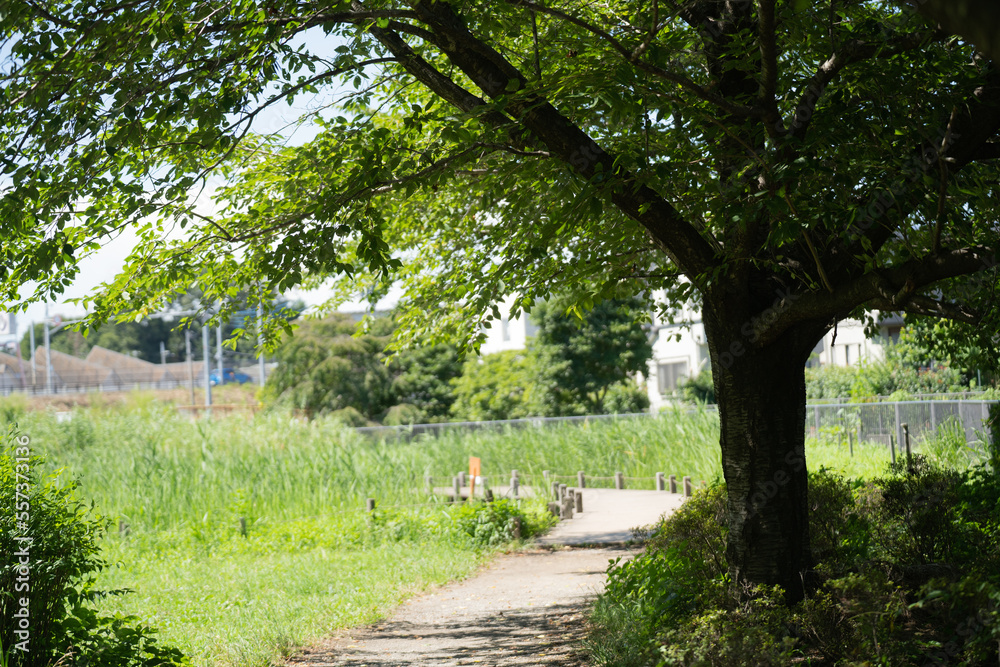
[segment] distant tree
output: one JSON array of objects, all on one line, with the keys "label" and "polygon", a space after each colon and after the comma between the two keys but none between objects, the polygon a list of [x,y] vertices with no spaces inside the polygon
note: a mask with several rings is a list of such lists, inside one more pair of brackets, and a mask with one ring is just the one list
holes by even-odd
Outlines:
[{"label": "distant tree", "polygon": [[[455,401],[455,391],[451,381],[461,375],[463,365],[458,353],[454,346],[443,344],[436,344],[404,350],[392,360],[390,367],[394,375],[391,388],[396,404],[410,405],[420,411],[420,421],[442,421],[447,419],[451,413],[451,408]],[[407,413],[410,418],[414,418],[411,413]]]},{"label": "distant tree", "polygon": [[531,356],[523,351],[509,350],[467,359],[461,376],[453,381],[455,389],[455,401],[452,407],[452,416],[458,420],[479,421],[515,419],[541,414],[542,407],[538,400],[536,374]]},{"label": "distant tree", "polygon": [[319,413],[333,412],[352,407],[368,420],[382,420],[394,406],[405,405],[406,409],[393,412],[393,419],[408,423],[419,421],[441,421],[447,417],[454,399],[451,381],[461,373],[461,362],[455,349],[444,344],[406,349],[394,354],[386,351],[396,324],[391,317],[371,318],[361,325],[348,315],[338,313],[321,320],[307,320],[276,350],[278,368],[270,374],[267,384],[267,400]]},{"label": "distant tree", "polygon": [[391,378],[385,362],[384,351],[388,338],[378,332],[354,336],[358,325],[349,315],[336,314],[325,319],[303,321],[297,331],[277,350],[278,367],[268,377],[266,391],[272,401],[317,413],[332,412],[352,407],[368,419],[376,419],[392,405]]},{"label": "distant tree", "polygon": [[568,414],[601,414],[606,412],[604,401],[610,388],[626,382],[640,372],[646,373],[653,346],[640,322],[646,311],[646,303],[637,297],[601,300],[591,310],[583,312],[568,309],[572,302],[557,298],[537,304],[530,313],[538,328],[533,350],[538,359],[539,380],[544,386],[543,393],[548,413],[555,415]]}]

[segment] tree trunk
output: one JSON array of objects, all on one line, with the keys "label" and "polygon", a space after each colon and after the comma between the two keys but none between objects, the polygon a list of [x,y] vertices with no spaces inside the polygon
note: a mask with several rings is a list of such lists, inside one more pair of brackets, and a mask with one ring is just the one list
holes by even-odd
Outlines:
[{"label": "tree trunk", "polygon": [[826,327],[818,326],[802,327],[785,335],[778,343],[762,349],[753,345],[754,334],[747,322],[712,314],[707,309],[704,314],[720,416],[722,463],[728,494],[728,516],[727,559],[732,580],[738,584],[781,585],[790,604],[803,598],[811,565],[807,503],[807,475],[804,452],[805,428],[805,363]]}]

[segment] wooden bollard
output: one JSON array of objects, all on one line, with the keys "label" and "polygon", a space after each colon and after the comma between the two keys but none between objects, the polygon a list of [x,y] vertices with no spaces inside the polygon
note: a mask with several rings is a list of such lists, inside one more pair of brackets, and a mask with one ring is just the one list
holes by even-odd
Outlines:
[{"label": "wooden bollard", "polygon": [[624,489],[625,485],[624,476],[622,472],[618,471],[619,472],[615,472],[615,488],[619,490]]},{"label": "wooden bollard", "polygon": [[567,495],[560,500],[560,510],[561,508],[560,517],[562,519],[572,519],[574,512],[574,500]]},{"label": "wooden bollard", "polygon": [[583,511],[582,490],[578,489],[571,489],[572,494],[575,504],[575,511],[579,513]]},{"label": "wooden bollard", "polygon": [[460,481],[460,485],[463,489],[467,484],[467,477],[465,472],[461,470],[458,474],[458,476]]},{"label": "wooden bollard", "polygon": [[549,481],[550,471],[548,470],[543,470],[543,477],[546,485],[548,485]]},{"label": "wooden bollard", "polygon": [[453,486],[454,502],[461,502],[462,498],[462,494],[461,489],[462,489],[461,480],[460,476],[456,475],[453,479]]},{"label": "wooden bollard", "polygon": [[[516,474],[513,474],[510,481],[510,489],[512,497],[517,498],[519,489],[519,479]],[[515,473],[518,471],[512,471]]]},{"label": "wooden bollard", "polygon": [[896,463],[896,456],[895,441],[894,434],[889,435],[890,440],[891,462],[894,466]]},{"label": "wooden bollard", "polygon": [[660,472],[655,473],[656,483],[656,491],[665,491],[665,482],[664,473]]},{"label": "wooden bollard", "polygon": [[239,517],[239,527],[240,535],[247,538],[247,521],[245,517]]},{"label": "wooden bollard", "polygon": [[366,501],[366,508],[368,512],[374,512],[376,506],[376,502],[374,498],[368,498]]},{"label": "wooden bollard", "polygon": [[567,488],[568,488],[566,484],[560,484],[559,487],[559,499],[561,500],[566,498],[567,492]]},{"label": "wooden bollard", "polygon": [[677,493],[677,484],[676,475],[672,474],[668,476],[669,491],[672,495]]},{"label": "wooden bollard", "polygon": [[551,486],[553,499],[557,501],[561,500],[560,491],[560,483],[557,481],[552,481]]},{"label": "wooden bollard", "polygon": [[692,489],[691,478],[688,476],[684,476],[682,479],[683,484],[684,496],[687,497],[692,497]]},{"label": "wooden bollard", "polygon": [[583,489],[581,488],[586,488],[585,475],[585,471],[578,471],[577,476],[578,488]]}]

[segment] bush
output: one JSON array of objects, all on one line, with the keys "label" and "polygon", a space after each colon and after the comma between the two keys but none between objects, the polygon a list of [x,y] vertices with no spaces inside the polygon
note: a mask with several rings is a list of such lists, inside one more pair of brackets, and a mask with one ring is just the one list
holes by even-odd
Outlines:
[{"label": "bush", "polygon": [[645,552],[628,561],[617,561],[609,568],[607,588],[596,603],[587,645],[594,663],[603,666],[676,665],[916,665],[952,663],[981,667],[996,665],[1000,618],[1000,480],[984,465],[962,472],[943,468],[918,455],[909,470],[903,463],[889,469],[886,475],[869,483],[851,482],[823,470],[809,476],[810,532],[817,564],[807,598],[792,607],[785,606],[780,588],[739,589],[731,584],[724,561],[726,497],[722,486],[700,492],[650,533]]},{"label": "bush", "polygon": [[[41,667],[50,664],[113,667],[190,664],[177,650],[160,647],[152,637],[154,631],[130,617],[98,615],[90,605],[98,593],[93,588],[95,576],[105,565],[99,555],[98,540],[106,528],[106,521],[81,502],[75,494],[75,486],[56,475],[36,480],[34,471],[41,469],[42,461],[29,453],[29,439],[12,430],[8,435],[0,459],[0,496],[6,500],[0,505],[0,629],[0,639],[8,666]],[[26,602],[27,628],[21,623]]]},{"label": "bush", "polygon": [[424,423],[425,416],[422,410],[416,406],[409,404],[402,404],[391,407],[388,411],[382,421],[383,424],[389,426],[406,426],[416,424]]},{"label": "bush", "polygon": [[477,547],[486,548],[494,548],[511,542],[518,538],[525,539],[548,529],[555,522],[549,513],[539,511],[525,512],[514,501],[502,499],[494,502],[476,502],[459,505],[452,516],[460,535],[466,538]]},{"label": "bush", "polygon": [[604,398],[603,406],[606,413],[611,414],[631,414],[640,413],[648,410],[650,404],[647,392],[632,381],[612,385],[608,390]]},{"label": "bush", "polygon": [[368,425],[368,419],[356,409],[350,406],[338,410],[332,411],[330,417],[341,422],[345,426],[350,428],[363,427]]}]

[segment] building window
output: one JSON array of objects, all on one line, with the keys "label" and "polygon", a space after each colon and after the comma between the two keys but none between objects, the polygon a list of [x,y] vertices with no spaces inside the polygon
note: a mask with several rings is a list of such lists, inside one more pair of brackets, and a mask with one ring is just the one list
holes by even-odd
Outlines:
[{"label": "building window", "polygon": [[657,368],[658,386],[661,395],[673,394],[676,391],[681,380],[689,376],[688,365],[686,362],[659,363]]}]

